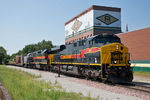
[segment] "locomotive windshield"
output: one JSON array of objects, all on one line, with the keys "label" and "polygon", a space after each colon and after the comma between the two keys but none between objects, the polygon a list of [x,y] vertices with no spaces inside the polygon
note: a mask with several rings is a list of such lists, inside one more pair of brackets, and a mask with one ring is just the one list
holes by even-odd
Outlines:
[{"label": "locomotive windshield", "polygon": [[107,35],[109,36],[99,36],[95,38],[95,43],[121,43],[120,38],[116,37],[118,36],[111,35]]}]

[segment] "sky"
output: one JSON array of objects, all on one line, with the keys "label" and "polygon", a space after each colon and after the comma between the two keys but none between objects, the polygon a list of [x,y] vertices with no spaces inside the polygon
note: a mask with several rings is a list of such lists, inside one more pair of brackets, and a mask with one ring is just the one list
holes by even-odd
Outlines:
[{"label": "sky", "polygon": [[150,27],[150,11],[149,13],[150,8],[149,3],[150,5],[150,0],[0,0],[0,46],[2,46],[6,49],[8,54],[10,55],[17,52],[29,44],[37,43],[43,40],[50,40],[55,45],[60,45],[65,43],[65,34],[64,23],[80,13],[93,5],[108,6],[121,8],[121,24],[122,30],[124,33],[126,24],[128,24],[128,31],[132,31],[144,28]]}]

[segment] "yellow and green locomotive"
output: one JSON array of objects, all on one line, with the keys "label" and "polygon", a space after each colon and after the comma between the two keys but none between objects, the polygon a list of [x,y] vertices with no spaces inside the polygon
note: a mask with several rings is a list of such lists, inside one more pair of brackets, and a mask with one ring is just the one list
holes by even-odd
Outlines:
[{"label": "yellow and green locomotive", "polygon": [[130,66],[130,55],[128,51],[128,48],[123,45],[120,40],[120,38],[115,35],[102,34],[102,35],[93,36],[93,37],[75,42],[70,44],[58,46],[54,48],[47,50],[42,50],[30,53],[26,56],[24,56],[24,61],[23,65],[26,67],[33,68],[48,69],[52,71],[58,71],[58,68],[61,72],[65,73],[77,75],[86,77],[87,79],[91,78],[95,80],[99,79],[103,81],[109,81],[115,83],[119,83],[132,82],[133,78],[133,74],[132,69]]},{"label": "yellow and green locomotive", "polygon": [[128,48],[121,44],[120,38],[119,38],[115,35],[101,34],[103,35],[98,35],[88,39],[86,39],[69,44],[65,45],[62,45],[59,47],[54,48],[48,52],[48,63],[51,70],[58,70],[58,64],[60,67],[61,72],[72,74],[75,74],[80,76],[84,76],[88,78],[96,79],[100,79],[106,81],[110,81],[114,83],[127,82],[131,82],[133,79],[133,74],[132,69],[130,66],[130,55],[128,52]]}]

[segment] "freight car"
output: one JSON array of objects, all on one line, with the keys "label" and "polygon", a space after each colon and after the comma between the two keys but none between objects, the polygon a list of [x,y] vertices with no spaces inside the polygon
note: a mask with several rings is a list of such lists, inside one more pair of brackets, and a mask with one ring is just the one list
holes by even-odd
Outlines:
[{"label": "freight car", "polygon": [[24,62],[24,55],[17,55],[14,59],[10,59],[12,60],[6,62],[5,64],[11,65],[22,66],[23,66]]},{"label": "freight car", "polygon": [[89,78],[96,79],[94,80],[99,79],[103,81],[109,81],[115,83],[117,83],[132,82],[133,78],[133,74],[132,69],[130,66],[130,55],[128,52],[128,48],[121,44],[120,38],[119,38],[115,35],[102,34],[102,35],[93,36],[93,37],[75,42],[70,44],[64,45],[59,46],[51,49],[51,50],[38,51],[31,53],[26,56],[27,60],[24,64],[25,67],[35,68],[48,69],[52,70],[50,71],[54,71],[58,70],[58,66],[60,66],[60,71],[65,73],[74,74],[80,76],[85,76],[88,80]]}]

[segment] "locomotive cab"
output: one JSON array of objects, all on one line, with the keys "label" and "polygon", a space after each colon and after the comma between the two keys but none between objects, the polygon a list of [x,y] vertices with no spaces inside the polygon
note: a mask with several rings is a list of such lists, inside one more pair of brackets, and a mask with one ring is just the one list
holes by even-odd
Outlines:
[{"label": "locomotive cab", "polygon": [[92,37],[92,38],[87,39],[86,46],[89,47],[99,47],[113,43],[121,43],[120,38],[115,35],[107,34],[100,34],[102,35],[97,35]]},{"label": "locomotive cab", "polygon": [[103,78],[107,77],[108,80],[115,83],[127,82],[131,82],[133,80],[133,76],[132,69],[131,69],[129,61],[130,61],[130,54],[128,52],[128,48],[123,45],[119,43],[113,43],[102,47],[101,50],[101,64],[102,76]]}]

